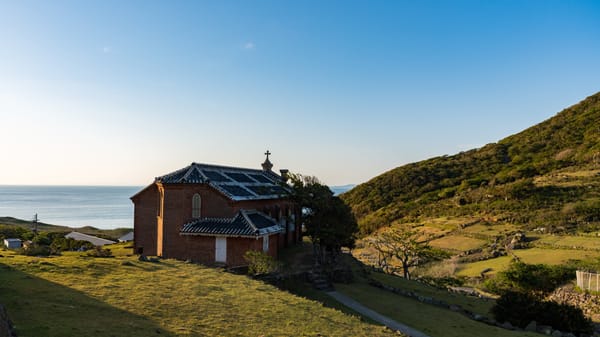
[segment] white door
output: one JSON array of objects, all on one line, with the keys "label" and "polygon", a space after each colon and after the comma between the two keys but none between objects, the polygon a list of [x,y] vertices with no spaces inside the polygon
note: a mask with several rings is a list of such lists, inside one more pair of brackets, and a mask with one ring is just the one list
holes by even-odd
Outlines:
[{"label": "white door", "polygon": [[226,263],[227,249],[227,242],[225,237],[216,237],[215,246],[215,262],[219,262]]}]

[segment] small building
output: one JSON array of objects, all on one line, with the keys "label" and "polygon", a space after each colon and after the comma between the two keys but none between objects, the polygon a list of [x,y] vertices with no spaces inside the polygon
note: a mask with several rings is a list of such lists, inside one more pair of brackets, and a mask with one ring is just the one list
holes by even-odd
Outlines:
[{"label": "small building", "polygon": [[20,239],[16,238],[8,238],[4,239],[4,244],[6,248],[11,249],[18,249],[22,247],[22,242]]},{"label": "small building", "polygon": [[132,231],[122,236],[117,240],[120,242],[128,242],[133,241],[134,237],[134,232]]},{"label": "small building", "polygon": [[101,246],[116,243],[113,241],[109,240],[86,234],[74,231],[64,236],[66,237],[64,238],[69,238],[80,241],[86,241],[91,243],[96,246]]},{"label": "small building", "polygon": [[268,150],[267,157],[261,169],[234,167],[195,163],[176,171],[156,178],[154,182],[130,198],[134,204],[134,248],[136,254],[153,255],[210,264],[224,264],[230,267],[248,265],[243,257],[246,251],[251,250],[262,251],[276,258],[280,249],[300,241],[302,236],[296,221],[300,219],[300,209],[289,197],[289,189],[285,186],[288,170],[281,170],[281,175],[273,173]]}]

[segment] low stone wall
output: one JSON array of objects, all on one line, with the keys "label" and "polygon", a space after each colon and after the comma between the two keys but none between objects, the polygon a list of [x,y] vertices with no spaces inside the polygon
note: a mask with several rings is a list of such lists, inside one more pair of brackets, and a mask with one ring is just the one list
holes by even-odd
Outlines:
[{"label": "low stone wall", "polygon": [[8,316],[8,314],[5,308],[1,303],[0,305],[0,337],[16,337],[16,333],[15,333],[11,322]]},{"label": "low stone wall", "polygon": [[569,285],[558,288],[549,297],[549,299],[559,303],[569,304],[581,308],[586,316],[590,317],[594,322],[600,322],[600,296],[584,292],[579,292],[574,289],[573,285]]}]

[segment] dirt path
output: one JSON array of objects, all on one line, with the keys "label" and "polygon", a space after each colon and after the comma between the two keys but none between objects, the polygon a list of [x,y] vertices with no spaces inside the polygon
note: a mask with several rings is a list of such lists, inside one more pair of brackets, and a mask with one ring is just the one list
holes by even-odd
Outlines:
[{"label": "dirt path", "polygon": [[429,336],[415,329],[398,322],[386,316],[380,314],[375,311],[368,308],[358,302],[347,296],[335,291],[327,292],[325,293],[327,294],[335,299],[339,302],[356,311],[394,330],[399,331],[411,337],[429,337]]}]

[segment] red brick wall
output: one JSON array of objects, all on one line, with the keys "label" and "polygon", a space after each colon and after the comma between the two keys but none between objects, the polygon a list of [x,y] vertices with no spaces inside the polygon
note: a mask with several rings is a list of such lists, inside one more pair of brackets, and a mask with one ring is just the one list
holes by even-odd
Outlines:
[{"label": "red brick wall", "polygon": [[152,184],[140,192],[131,199],[134,204],[134,252],[138,253],[140,249],[143,249],[143,254],[148,255],[156,255],[157,231],[157,212],[156,208],[158,197],[158,192],[156,185]]},{"label": "red brick wall", "polygon": [[241,238],[227,237],[227,265],[232,267],[239,266],[243,266],[248,264],[243,257],[246,251],[253,250],[262,251],[262,238],[254,239],[256,238]]},{"label": "red brick wall", "polygon": [[182,260],[192,260],[193,262],[202,263],[207,265],[211,265],[215,263],[215,237],[190,235],[186,235],[184,236],[180,236],[179,242],[184,249],[174,251],[170,257]]},{"label": "red brick wall", "polygon": [[[195,193],[201,194],[201,217],[232,217],[241,209],[254,209],[266,213],[277,220],[282,216],[287,216],[285,210],[294,206],[290,201],[280,199],[243,201],[235,202],[229,199],[213,188],[204,184],[164,184],[157,183],[150,186],[132,198],[135,205],[134,227],[135,243],[136,248],[143,247],[145,255],[160,255],[167,258],[188,259],[207,264],[213,264],[215,257],[215,237],[201,236],[183,236],[179,234],[181,227],[192,220],[192,200]],[[262,251],[262,238],[227,238],[227,264],[231,266],[246,265],[243,255],[247,250],[252,249]],[[270,236],[269,253],[276,258],[279,248],[297,241],[300,227],[298,222],[295,227],[296,231],[280,235],[276,234]],[[157,208],[160,189],[163,189],[163,208],[162,217],[157,217]]]},{"label": "red brick wall", "polygon": [[[232,217],[235,213],[228,199],[221,194],[210,187],[205,185],[177,184],[165,185],[165,200],[163,234],[164,241],[164,247],[162,253],[163,257],[181,258],[187,254],[192,254],[193,247],[188,247],[182,237],[179,233],[183,225],[193,220],[192,215],[192,200],[195,193],[201,194],[201,217]],[[214,252],[212,262],[214,262]]]}]

